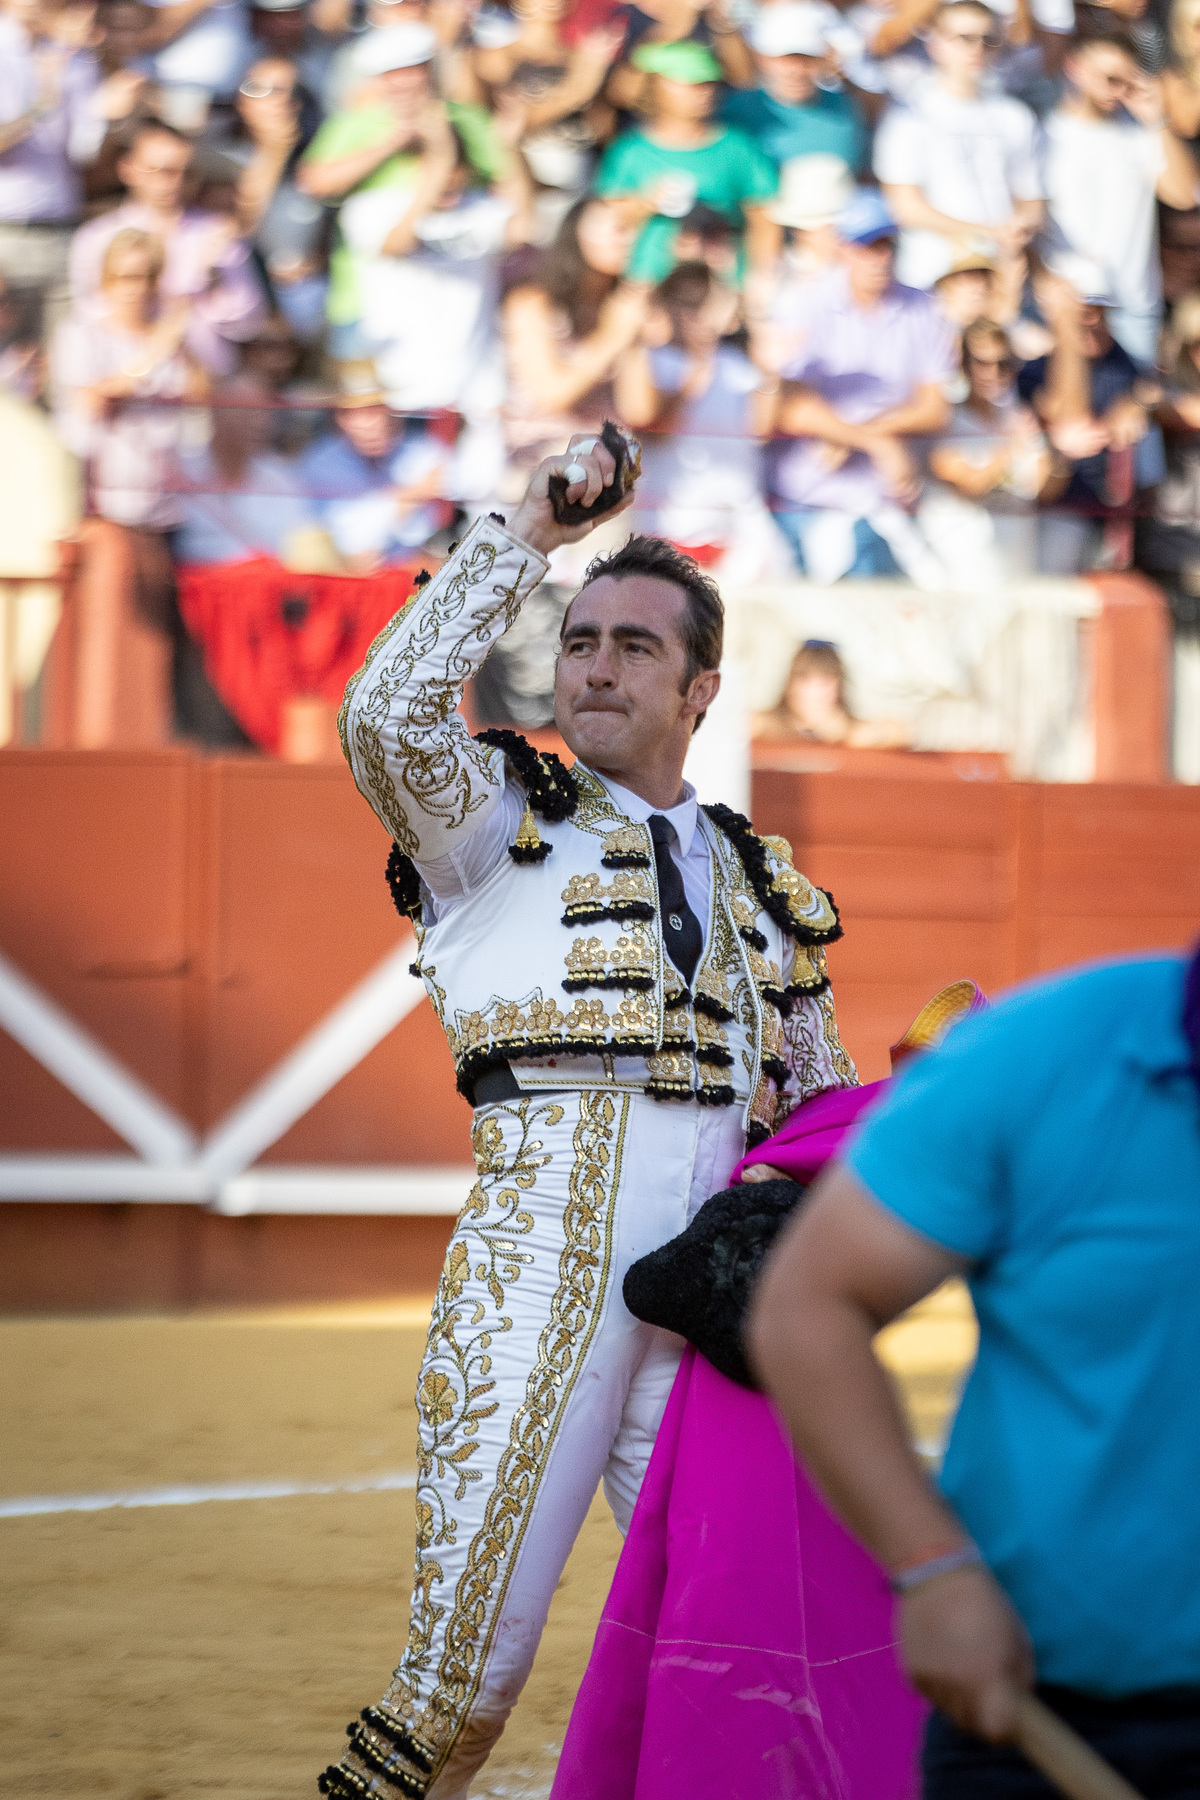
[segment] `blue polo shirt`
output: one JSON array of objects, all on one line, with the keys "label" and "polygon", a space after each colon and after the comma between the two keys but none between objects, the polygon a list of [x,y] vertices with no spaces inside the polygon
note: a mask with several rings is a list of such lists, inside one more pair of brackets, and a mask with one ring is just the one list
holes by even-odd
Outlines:
[{"label": "blue polo shirt", "polygon": [[728,91],[721,105],[721,119],[745,133],[776,165],[799,156],[821,153],[839,156],[856,172],[863,164],[868,144],[864,116],[856,102],[843,91],[817,90],[811,101],[794,106],[780,101],[761,88]]},{"label": "blue polo shirt", "polygon": [[966,1385],[944,1464],[941,1486],[1032,1633],[1040,1679],[1110,1696],[1181,1684],[1200,1685],[1200,1107],[1181,1024],[1183,961],[1164,958],[1106,964],[1015,992],[990,1011],[961,1023],[940,1050],[910,1066],[849,1147],[847,1163],[886,1208],[927,1237],[970,1260],[969,1282],[980,1325],[979,1355]]}]

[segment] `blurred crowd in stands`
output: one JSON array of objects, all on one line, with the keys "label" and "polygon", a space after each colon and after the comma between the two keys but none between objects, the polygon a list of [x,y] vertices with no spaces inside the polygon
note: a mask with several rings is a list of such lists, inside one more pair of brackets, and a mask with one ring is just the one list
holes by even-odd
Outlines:
[{"label": "blurred crowd in stands", "polygon": [[[10,464],[48,428],[86,471],[85,514],[120,531],[142,614],[186,643],[213,609],[180,600],[180,573],[253,566],[357,578],[431,563],[477,512],[513,502],[536,460],[612,416],[643,438],[644,473],[634,525],[680,543],[725,583],[880,576],[968,592],[1032,577],[1138,565],[1163,584],[1181,627],[1200,624],[1200,3],[1197,0],[464,0],[0,0],[0,427]],[[836,713],[838,672],[819,658],[795,676]],[[567,551],[550,573],[563,592],[580,572]]]}]

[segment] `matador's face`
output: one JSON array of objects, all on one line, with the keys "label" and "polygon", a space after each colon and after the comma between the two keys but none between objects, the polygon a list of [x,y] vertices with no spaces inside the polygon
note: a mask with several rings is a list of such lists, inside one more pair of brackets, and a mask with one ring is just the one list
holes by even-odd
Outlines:
[{"label": "matador's face", "polygon": [[580,761],[629,785],[627,778],[677,757],[680,767],[697,718],[711,703],[721,679],[716,671],[704,671],[689,682],[682,634],[687,596],[672,582],[642,574],[617,579],[604,575],[584,588],[571,605],[563,635],[555,682],[555,721],[565,741]]}]

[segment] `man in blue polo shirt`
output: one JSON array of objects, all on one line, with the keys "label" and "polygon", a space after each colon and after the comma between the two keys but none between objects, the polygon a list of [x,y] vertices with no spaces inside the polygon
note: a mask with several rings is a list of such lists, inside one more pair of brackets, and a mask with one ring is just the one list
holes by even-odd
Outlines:
[{"label": "man in blue polo shirt", "polygon": [[[1200,1026],[1200,964],[1169,958],[1100,965],[1021,990],[956,1028],[942,1048],[907,1069],[788,1231],[764,1278],[750,1331],[753,1354],[818,1479],[843,1517],[888,1568],[903,1599],[903,1651],[910,1677],[936,1703],[925,1744],[925,1800],[1048,1800],[1053,1791],[1009,1746],[1019,1691],[1031,1684],[1150,1800],[1194,1800],[1200,1789],[1200,1111],[1195,1043]],[[955,1272],[969,1280],[981,1335],[936,1493],[909,1447],[898,1405],[870,1346],[874,1332]]]},{"label": "man in blue polo shirt", "polygon": [[864,160],[867,144],[866,124],[859,105],[842,89],[820,85],[830,66],[829,28],[837,31],[838,14],[815,0],[778,0],[760,8],[747,34],[759,78],[757,87],[727,92],[721,108],[722,121],[743,131],[776,166],[810,154],[835,155],[857,173]]}]

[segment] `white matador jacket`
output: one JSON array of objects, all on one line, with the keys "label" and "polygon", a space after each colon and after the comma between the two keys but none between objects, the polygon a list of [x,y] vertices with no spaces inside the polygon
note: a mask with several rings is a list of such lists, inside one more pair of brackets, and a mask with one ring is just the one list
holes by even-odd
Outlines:
[{"label": "white matador jacket", "polygon": [[[377,638],[347,690],[339,727],[356,782],[395,840],[388,872],[397,905],[417,927],[420,972],[449,1042],[464,1095],[492,1071],[510,1071],[507,1097],[476,1108],[472,1135],[479,1178],[451,1239],[418,1387],[417,1563],[407,1651],[383,1700],[361,1714],[346,1755],[320,1779],[335,1800],[459,1799],[496,1738],[529,1670],[555,1584],[601,1478],[620,1525],[627,1525],[680,1354],[680,1340],[631,1318],[620,1295],[628,1265],[682,1230],[752,1142],[762,1141],[803,1098],[857,1080],[837,1033],[823,947],[840,932],[832,902],[794,869],[784,840],[758,838],[740,815],[712,806],[697,816],[712,874],[703,949],[690,988],[664,952],[653,846],[647,824],[623,813],[606,782],[579,764],[569,771],[507,732],[472,739],[456,710],[463,686],[545,573],[547,563],[494,518],[477,521],[447,563]],[[512,841],[451,906],[431,906],[418,872],[459,850],[501,804],[508,787],[519,795]]]}]

